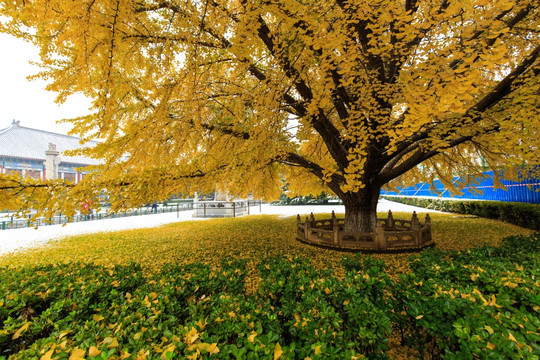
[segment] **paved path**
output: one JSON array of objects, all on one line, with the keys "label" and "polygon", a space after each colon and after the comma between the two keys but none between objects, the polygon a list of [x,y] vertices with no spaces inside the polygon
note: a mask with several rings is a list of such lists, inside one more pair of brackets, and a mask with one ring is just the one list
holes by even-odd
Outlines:
[{"label": "paved path", "polygon": [[[49,241],[72,235],[152,227],[180,221],[202,221],[206,219],[192,218],[192,211],[183,211],[178,214],[174,212],[170,213],[145,215],[72,223],[63,226],[59,225],[43,226],[37,229],[31,228],[25,228],[6,230],[0,230],[0,255],[26,248],[38,246]],[[344,214],[344,205],[317,205],[295,206],[275,206],[264,204],[261,209],[261,214],[271,214],[283,216],[293,216],[297,214],[322,213],[329,213],[333,210],[337,214]],[[378,205],[378,211],[386,212],[390,209],[396,212],[427,212],[427,209],[410,206],[381,199]],[[251,212],[254,216],[259,213],[258,206],[251,208]],[[437,212],[432,210],[428,212]]]}]

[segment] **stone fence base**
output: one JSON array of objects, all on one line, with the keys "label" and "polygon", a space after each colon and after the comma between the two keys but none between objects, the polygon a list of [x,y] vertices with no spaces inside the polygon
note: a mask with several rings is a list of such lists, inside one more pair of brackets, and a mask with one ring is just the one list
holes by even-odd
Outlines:
[{"label": "stone fence base", "polygon": [[313,213],[302,222],[298,214],[297,219],[297,240],[314,245],[348,251],[383,252],[398,252],[415,251],[435,245],[431,235],[431,223],[429,214],[426,215],[425,222],[421,223],[414,211],[411,220],[394,219],[390,210],[387,218],[377,218],[376,233],[350,233],[344,232],[344,219],[337,219],[333,211],[330,219],[315,220]]}]

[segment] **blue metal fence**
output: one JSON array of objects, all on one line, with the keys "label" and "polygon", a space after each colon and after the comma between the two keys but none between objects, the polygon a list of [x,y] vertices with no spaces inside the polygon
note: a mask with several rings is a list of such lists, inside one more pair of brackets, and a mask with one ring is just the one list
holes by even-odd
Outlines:
[{"label": "blue metal fence", "polygon": [[[512,202],[519,202],[540,204],[540,179],[530,179],[519,181],[502,180],[501,182],[505,187],[505,189],[494,189],[493,172],[485,172],[486,178],[479,180],[475,186],[470,185],[465,187],[460,195],[452,196],[447,188],[438,180],[431,184],[425,182],[419,183],[413,186],[399,188],[395,191],[381,191],[381,195],[413,196],[432,197],[452,197],[458,199],[465,199],[486,200]],[[455,182],[461,181],[459,176],[454,179]]]}]

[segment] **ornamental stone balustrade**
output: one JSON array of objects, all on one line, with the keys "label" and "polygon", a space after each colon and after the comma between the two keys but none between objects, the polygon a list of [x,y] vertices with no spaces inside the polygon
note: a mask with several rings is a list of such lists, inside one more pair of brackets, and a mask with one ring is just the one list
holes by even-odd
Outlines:
[{"label": "ornamental stone balustrade", "polygon": [[375,233],[348,233],[343,231],[344,219],[338,219],[333,211],[330,219],[316,220],[313,213],[302,222],[300,216],[297,214],[297,239],[305,243],[339,250],[352,251],[379,252],[397,252],[414,251],[435,245],[431,235],[431,221],[428,213],[423,224],[414,211],[411,220],[395,219],[390,210],[387,218],[377,218],[377,227]]}]

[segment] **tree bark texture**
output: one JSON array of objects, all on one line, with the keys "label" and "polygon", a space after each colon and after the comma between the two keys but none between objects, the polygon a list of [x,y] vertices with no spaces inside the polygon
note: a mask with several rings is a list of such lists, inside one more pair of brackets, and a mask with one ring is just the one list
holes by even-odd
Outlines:
[{"label": "tree bark texture", "polygon": [[377,220],[377,205],[380,193],[380,186],[376,186],[368,184],[361,190],[355,193],[344,193],[342,199],[345,206],[344,232],[349,233],[375,233]]}]

